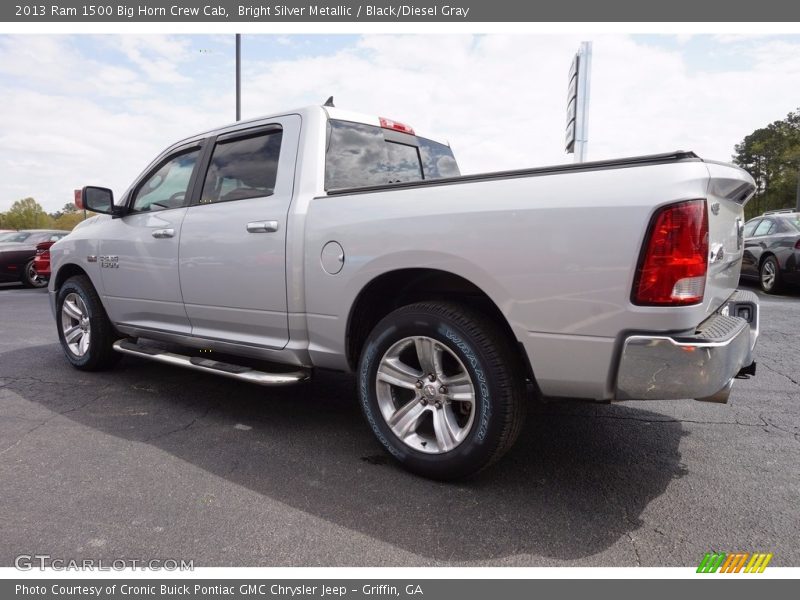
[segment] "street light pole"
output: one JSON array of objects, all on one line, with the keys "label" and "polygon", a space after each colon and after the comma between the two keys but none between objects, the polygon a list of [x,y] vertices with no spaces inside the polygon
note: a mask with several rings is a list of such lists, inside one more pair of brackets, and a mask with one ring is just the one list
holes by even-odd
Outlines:
[{"label": "street light pole", "polygon": [[237,122],[241,120],[241,34],[236,34],[235,37],[235,72],[236,116],[236,120]]}]

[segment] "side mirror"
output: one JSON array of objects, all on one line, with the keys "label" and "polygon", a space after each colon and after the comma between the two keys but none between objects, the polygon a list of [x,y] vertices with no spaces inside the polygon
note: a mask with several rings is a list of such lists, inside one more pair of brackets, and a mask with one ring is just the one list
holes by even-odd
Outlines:
[{"label": "side mirror", "polygon": [[75,203],[77,208],[98,213],[117,215],[119,212],[119,208],[114,206],[113,193],[111,189],[93,186],[87,186],[80,190],[76,190],[75,197]]}]

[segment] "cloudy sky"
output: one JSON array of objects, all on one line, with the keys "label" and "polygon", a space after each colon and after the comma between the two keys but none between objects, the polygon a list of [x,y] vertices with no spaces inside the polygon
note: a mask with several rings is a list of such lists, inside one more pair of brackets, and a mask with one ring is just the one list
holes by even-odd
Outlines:
[{"label": "cloudy sky", "polygon": [[[464,173],[569,162],[563,150],[567,69],[580,41],[590,36],[542,35],[340,35],[248,35],[243,38],[243,117],[250,117],[321,102],[334,94],[337,106],[409,122],[419,133],[450,142]],[[71,199],[73,189],[87,184],[106,185],[120,194],[157,152],[180,138],[234,120],[233,36],[2,35],[0,47],[0,211],[8,209],[15,200],[32,195],[48,210],[58,209]],[[589,138],[589,159],[688,149],[710,158],[728,160],[735,144],[750,132],[800,107],[800,36],[749,36],[595,35]]]}]

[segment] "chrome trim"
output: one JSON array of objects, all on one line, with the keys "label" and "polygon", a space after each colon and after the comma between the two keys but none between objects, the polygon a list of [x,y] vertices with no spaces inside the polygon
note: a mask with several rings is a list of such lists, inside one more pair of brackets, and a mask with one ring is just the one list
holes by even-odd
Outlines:
[{"label": "chrome trim", "polygon": [[[276,386],[293,384],[310,379],[309,371],[295,371],[283,373],[269,373],[252,369],[241,372],[231,372],[192,362],[190,357],[166,351],[158,350],[157,352],[140,349],[132,348],[133,344],[127,340],[119,340],[113,344],[113,349],[118,352],[163,363],[230,378],[266,386]],[[210,365],[216,361],[207,361]]]},{"label": "chrome trim", "polygon": [[[726,402],[732,382],[740,370],[753,362],[753,352],[759,333],[759,322],[758,305],[754,295],[746,292],[737,292],[720,309],[719,315],[725,314],[729,324],[732,317],[739,322],[721,339],[711,339],[701,334],[633,334],[624,339],[618,368],[615,400],[659,400],[692,398],[705,401]],[[731,310],[742,303],[752,307],[752,317],[750,322],[736,316]]]}]

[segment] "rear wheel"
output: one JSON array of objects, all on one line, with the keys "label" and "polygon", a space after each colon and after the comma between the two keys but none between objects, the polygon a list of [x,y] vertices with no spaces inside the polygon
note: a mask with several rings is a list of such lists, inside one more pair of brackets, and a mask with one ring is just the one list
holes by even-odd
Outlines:
[{"label": "rear wheel", "polygon": [[47,286],[48,281],[44,278],[41,278],[37,273],[34,267],[34,261],[30,260],[25,266],[22,275],[22,282],[25,287],[32,288],[41,288]]},{"label": "rear wheel", "polygon": [[81,275],[69,278],[62,286],[58,293],[56,317],[59,337],[62,347],[69,362],[78,369],[90,371],[107,369],[114,365],[122,355],[113,350],[112,345],[118,337],[104,309],[97,293],[88,277]]},{"label": "rear wheel", "polygon": [[759,280],[763,291],[770,294],[779,293],[782,288],[782,282],[780,268],[777,259],[773,256],[768,256],[762,263],[760,269],[760,275]]},{"label": "rear wheel", "polygon": [[378,440],[391,455],[413,472],[436,479],[453,479],[467,477],[491,465],[509,449],[517,437],[524,418],[525,378],[519,360],[507,335],[493,320],[468,307],[452,303],[426,302],[403,307],[389,314],[374,328],[367,341],[359,363],[359,391],[363,411]]}]

